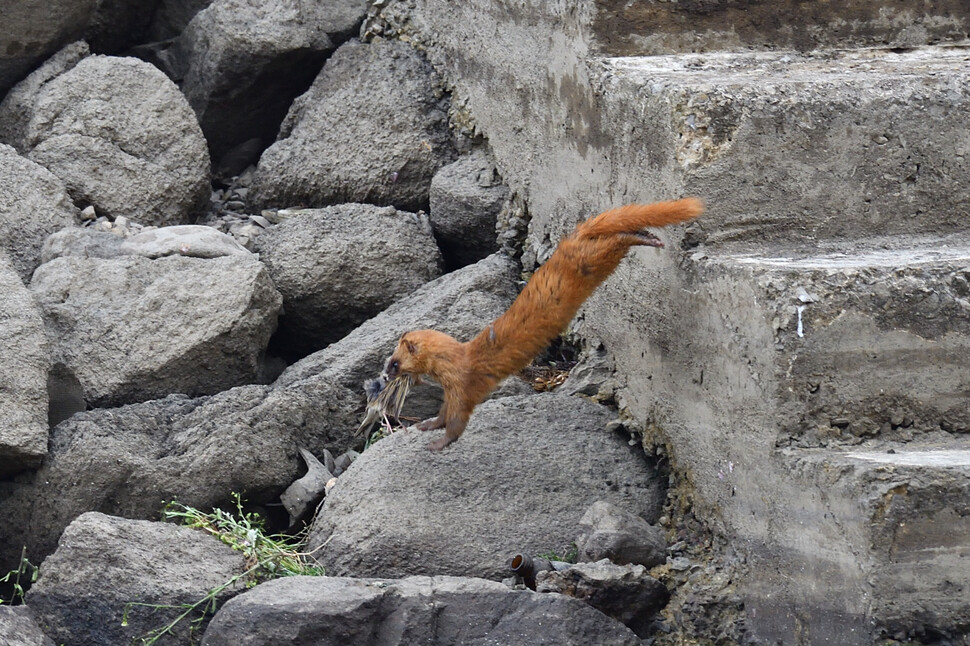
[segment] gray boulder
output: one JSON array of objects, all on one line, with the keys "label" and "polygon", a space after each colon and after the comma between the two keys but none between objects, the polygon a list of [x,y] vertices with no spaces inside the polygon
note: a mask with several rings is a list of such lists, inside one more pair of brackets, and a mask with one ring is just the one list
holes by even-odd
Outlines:
[{"label": "gray boulder", "polygon": [[627,628],[577,600],[558,595],[511,590],[499,583],[478,579],[447,577],[414,577],[398,580],[327,577],[293,577],[267,582],[227,602],[208,626],[202,645],[270,646],[284,643],[293,646],[403,646],[422,643],[431,646],[488,646],[499,644],[505,646],[562,645],[636,646],[641,641]]},{"label": "gray boulder", "polygon": [[352,41],[341,46],[326,63],[309,90],[295,101],[280,130],[279,140],[263,153],[252,183],[252,203],[262,207],[315,206],[355,202],[389,205],[408,211],[428,210],[430,184],[434,173],[454,156],[447,125],[447,100],[442,97],[439,81],[431,67],[417,51],[401,41],[378,41],[368,44]]},{"label": "gray boulder", "polygon": [[363,401],[361,383],[378,372],[403,330],[431,325],[457,333],[472,329],[476,317],[493,318],[507,308],[515,289],[515,265],[507,259],[495,256],[431,282],[338,342],[292,366],[273,386],[239,386],[214,396],[191,399],[178,396],[116,408],[78,413],[52,430],[49,456],[37,472],[25,480],[0,485],[0,572],[13,566],[25,542],[32,559],[40,559],[52,552],[63,529],[81,513],[93,510],[136,518],[156,519],[165,500],[175,499],[201,509],[228,503],[229,492],[245,492],[253,503],[273,502],[300,474],[302,467],[297,449],[301,446],[320,456],[328,448],[338,454],[358,439],[352,436],[361,418],[357,410]]},{"label": "gray boulder", "polygon": [[584,400],[551,393],[496,399],[478,406],[462,439],[440,453],[429,453],[425,446],[442,431],[423,433],[410,429],[382,440],[360,455],[329,494],[309,536],[309,546],[330,574],[338,576],[401,576],[432,573],[500,579],[507,574],[506,562],[513,554],[564,553],[572,543],[583,509],[596,500],[605,499],[633,513],[656,519],[664,501],[664,488],[658,473],[631,449],[624,439],[603,429],[611,417],[607,409]]},{"label": "gray boulder", "polygon": [[40,262],[41,250],[46,238],[57,230],[74,224],[78,211],[68,197],[63,182],[43,167],[19,155],[9,146],[0,144],[0,250],[5,251],[22,281],[26,283]]},{"label": "gray boulder", "polygon": [[443,253],[450,266],[458,267],[467,265],[497,251],[499,247],[496,237],[496,219],[509,197],[509,189],[503,183],[494,165],[483,150],[476,149],[452,163],[441,168],[433,177],[430,188],[430,219]]},{"label": "gray boulder", "polygon": [[643,565],[617,565],[605,559],[594,563],[582,563],[573,565],[563,570],[542,571],[537,574],[537,592],[550,593],[559,593],[582,600],[598,610],[630,627],[641,638],[647,638],[657,612],[665,606],[670,596],[665,585],[648,574]]},{"label": "gray boulder", "polygon": [[48,408],[47,375],[49,364],[48,345],[40,312],[27,289],[0,252],[0,476],[37,466],[47,453],[48,427]]},{"label": "gray boulder", "polygon": [[591,562],[607,559],[619,565],[638,564],[649,568],[666,562],[666,541],[661,530],[641,518],[605,501],[596,501],[586,512],[580,520],[582,531],[576,542],[579,560]]},{"label": "gray boulder", "polygon": [[36,562],[52,552],[63,529],[82,513],[93,510],[131,518],[158,519],[165,502],[174,499],[200,509],[229,504],[230,492],[244,492],[253,502],[270,502],[299,475],[296,448],[292,435],[293,414],[269,409],[264,405],[268,386],[244,386],[215,396],[190,399],[180,396],[117,408],[78,412],[51,430],[50,453],[32,477],[0,486],[0,509],[6,521],[0,525],[0,562],[5,572],[19,556],[21,545],[26,545],[30,558]]},{"label": "gray boulder", "polygon": [[281,299],[263,266],[255,260],[236,256],[207,259],[174,256],[154,259],[125,255],[114,259],[61,257],[44,264],[36,271],[30,288],[40,306],[52,345],[53,362],[63,364],[82,384],[85,399],[92,405],[113,405],[161,397],[170,393],[209,394],[257,379],[262,355],[275,326]]},{"label": "gray boulder", "polygon": [[60,48],[80,37],[98,0],[52,0],[45,2],[36,2],[32,0],[5,0],[3,7],[3,18],[0,22],[0,96]]},{"label": "gray boulder", "polygon": [[0,605],[0,642],[6,646],[55,646],[54,642],[42,632],[38,626],[33,612],[25,605],[14,606]]},{"label": "gray boulder", "polygon": [[302,211],[262,233],[257,240],[257,248],[284,300],[284,315],[281,320],[281,335],[304,354],[338,340],[357,326],[441,274],[441,257],[426,219],[393,208],[359,204],[346,204],[318,210]]},{"label": "gray boulder", "polygon": [[176,65],[187,70],[180,86],[198,117],[214,160],[219,160],[229,150],[253,136],[261,139],[264,147],[275,140],[279,126],[294,98],[307,90],[328,55],[359,28],[367,5],[366,0],[336,0],[323,3],[309,0],[216,0],[192,19],[176,43]]},{"label": "gray boulder", "polygon": [[91,53],[88,44],[84,41],[76,41],[65,46],[48,59],[37,69],[8,92],[0,104],[0,141],[9,143],[22,152],[25,148],[31,126],[31,116],[34,110],[34,105],[45,85],[71,69]]},{"label": "gray boulder", "polygon": [[177,87],[155,67],[135,59],[90,55],[53,78],[43,69],[43,84],[29,78],[25,82],[36,92],[18,93],[18,100],[0,108],[0,123],[26,124],[26,128],[0,125],[3,130],[14,134],[8,141],[23,154],[51,171],[65,182],[74,201],[94,205],[101,215],[124,216],[143,224],[163,225],[182,222],[204,209],[209,196],[209,154],[194,114]]},{"label": "gray boulder", "polygon": [[[65,530],[57,550],[42,563],[40,578],[27,594],[28,605],[48,634],[58,642],[76,646],[103,646],[107,644],[129,644],[172,621],[182,612],[181,608],[156,607],[196,603],[210,591],[244,573],[247,568],[244,556],[205,532],[172,524],[123,519],[93,512],[82,515]],[[158,646],[190,644],[191,621],[203,615],[195,611],[157,641]],[[239,581],[217,595],[216,602],[220,604],[245,589],[245,581]],[[199,634],[204,629],[205,621],[197,627]]]}]

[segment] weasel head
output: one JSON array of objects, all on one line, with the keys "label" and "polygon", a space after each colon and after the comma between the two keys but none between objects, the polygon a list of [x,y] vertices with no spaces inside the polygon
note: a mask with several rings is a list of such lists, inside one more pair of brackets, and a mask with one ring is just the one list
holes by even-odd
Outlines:
[{"label": "weasel head", "polygon": [[393,379],[403,373],[415,375],[430,374],[434,377],[437,358],[448,356],[452,350],[460,345],[458,341],[446,334],[432,330],[414,330],[402,335],[394,352],[386,362],[385,373],[388,380]]}]

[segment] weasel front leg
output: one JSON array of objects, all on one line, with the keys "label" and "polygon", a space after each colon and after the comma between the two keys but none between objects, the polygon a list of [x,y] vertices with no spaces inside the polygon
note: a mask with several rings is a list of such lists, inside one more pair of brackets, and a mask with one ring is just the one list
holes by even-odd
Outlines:
[{"label": "weasel front leg", "polygon": [[419,431],[426,431],[439,429],[445,427],[444,417],[441,415],[431,418],[425,420],[414,425]]},{"label": "weasel front leg", "polygon": [[464,431],[469,419],[470,414],[451,416],[447,421],[445,426],[446,432],[444,436],[430,443],[427,448],[431,451],[436,452],[441,450],[458,439]]}]

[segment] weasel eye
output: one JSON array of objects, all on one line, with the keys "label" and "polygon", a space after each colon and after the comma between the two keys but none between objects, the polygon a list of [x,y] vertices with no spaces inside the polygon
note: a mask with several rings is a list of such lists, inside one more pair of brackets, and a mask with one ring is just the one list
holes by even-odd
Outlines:
[{"label": "weasel eye", "polygon": [[395,360],[391,362],[390,369],[393,371],[398,371],[400,366],[399,361]]}]

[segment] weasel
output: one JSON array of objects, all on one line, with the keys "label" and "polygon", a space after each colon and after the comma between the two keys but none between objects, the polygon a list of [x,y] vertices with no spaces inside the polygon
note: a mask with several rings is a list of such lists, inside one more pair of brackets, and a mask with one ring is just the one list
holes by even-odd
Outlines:
[{"label": "weasel", "polygon": [[427,374],[444,388],[444,401],[437,416],[416,425],[421,430],[445,428],[445,435],[428,446],[433,452],[443,449],[461,436],[475,407],[487,397],[504,378],[522,369],[566,327],[582,304],[605,279],[610,276],[632,246],[663,246],[662,242],[644,227],[661,227],[693,219],[704,211],[702,202],[692,197],[680,200],[643,205],[631,204],[607,211],[580,223],[572,234],[561,241],[552,256],[535,273],[508,310],[470,341],[463,343],[446,334],[432,330],[416,330],[404,333],[384,369],[389,380],[406,373],[416,378]]}]

